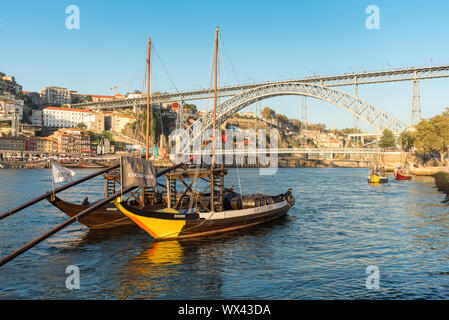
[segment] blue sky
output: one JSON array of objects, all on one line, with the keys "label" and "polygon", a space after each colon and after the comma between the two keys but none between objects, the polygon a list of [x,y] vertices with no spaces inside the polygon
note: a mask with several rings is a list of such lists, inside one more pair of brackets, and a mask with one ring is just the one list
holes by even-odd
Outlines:
[{"label": "blue sky", "polygon": [[[25,90],[40,91],[42,87],[50,85],[63,86],[82,93],[111,94],[111,86],[126,83],[117,90],[122,93],[141,88],[148,36],[151,36],[157,51],[179,91],[209,87],[210,73],[215,27],[219,26],[223,41],[237,74],[236,79],[224,50],[220,51],[224,66],[220,76],[221,85],[298,78],[316,75],[326,75],[415,66],[441,65],[449,63],[449,36],[448,1],[282,1],[249,0],[241,1],[202,1],[198,0],[156,1],[19,1],[2,1],[0,8],[0,71],[13,75]],[[388,84],[359,86],[359,96],[408,123],[411,105],[411,83]],[[449,104],[449,79],[421,81],[421,104],[424,118],[442,112]],[[321,122],[332,128],[352,127],[353,116],[333,105],[317,100],[308,99],[308,119],[312,122]],[[280,97],[262,101],[262,107],[268,106],[290,117],[300,118],[300,97]],[[157,57],[153,54],[152,89],[160,91],[174,91],[174,87]],[[68,5],[77,5],[80,10],[80,30],[69,30],[64,26],[67,15],[65,10]],[[367,30],[365,7],[374,4],[380,8],[380,30]],[[353,88],[340,88],[353,94]],[[206,107],[205,102],[198,102],[201,109]]]}]

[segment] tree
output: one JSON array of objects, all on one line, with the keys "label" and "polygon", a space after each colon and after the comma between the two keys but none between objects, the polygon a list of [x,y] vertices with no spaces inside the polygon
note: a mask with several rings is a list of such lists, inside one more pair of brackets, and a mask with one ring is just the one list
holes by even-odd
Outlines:
[{"label": "tree", "polygon": [[31,120],[29,116],[29,113],[28,112],[24,110],[23,114],[22,115],[22,123],[31,124],[32,124]]},{"label": "tree", "polygon": [[84,129],[88,128],[87,127],[83,122],[81,122],[77,124],[77,128]]},{"label": "tree", "polygon": [[289,122],[289,120],[285,115],[281,114],[276,114],[275,118],[277,122],[277,125],[280,126],[285,127]]},{"label": "tree", "polygon": [[416,127],[416,146],[419,152],[423,153],[428,154],[432,152],[437,152],[440,157],[440,163],[444,165],[444,158],[449,150],[449,109],[445,109],[447,110],[440,115],[437,115],[428,120],[422,120]]},{"label": "tree", "polygon": [[270,121],[274,118],[276,114],[275,111],[268,107],[265,107],[262,111],[262,117],[266,120],[270,120]]},{"label": "tree", "polygon": [[412,132],[408,131],[402,131],[398,139],[402,147],[405,151],[409,151],[410,148],[414,145],[416,138],[414,134]]},{"label": "tree", "polygon": [[92,99],[91,95],[87,95],[85,98],[85,101],[90,102],[92,101]]},{"label": "tree", "polygon": [[379,144],[380,147],[383,148],[391,148],[396,146],[396,140],[394,135],[392,131],[388,129],[385,129],[382,134]]},{"label": "tree", "polygon": [[78,97],[74,97],[71,102],[73,104],[81,103],[82,102],[80,98]]},{"label": "tree", "polygon": [[88,134],[90,138],[90,141],[93,143],[99,143],[99,135],[98,135],[91,131],[86,131],[86,134]]},{"label": "tree", "polygon": [[113,142],[114,141],[112,133],[107,131],[102,131],[104,132],[100,135],[106,138],[111,142]]},{"label": "tree", "polygon": [[187,109],[191,111],[192,113],[196,113],[197,111],[197,106],[194,104],[185,104],[185,109]]}]

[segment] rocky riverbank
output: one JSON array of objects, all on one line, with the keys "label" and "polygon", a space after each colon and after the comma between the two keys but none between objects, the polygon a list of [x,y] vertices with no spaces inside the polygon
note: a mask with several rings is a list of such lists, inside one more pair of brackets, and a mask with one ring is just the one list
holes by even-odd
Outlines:
[{"label": "rocky riverbank", "polygon": [[438,190],[446,194],[446,199],[442,202],[449,202],[449,172],[444,171],[440,171],[433,175],[433,178],[434,176],[436,186]]}]

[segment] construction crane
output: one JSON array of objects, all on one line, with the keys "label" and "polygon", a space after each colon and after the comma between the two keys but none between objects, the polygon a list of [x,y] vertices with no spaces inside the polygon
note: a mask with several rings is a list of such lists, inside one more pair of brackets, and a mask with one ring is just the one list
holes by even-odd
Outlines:
[{"label": "construction crane", "polygon": [[124,83],[111,87],[113,88],[110,88],[111,91],[114,91],[119,87],[126,85],[128,82],[129,84],[129,81]]}]

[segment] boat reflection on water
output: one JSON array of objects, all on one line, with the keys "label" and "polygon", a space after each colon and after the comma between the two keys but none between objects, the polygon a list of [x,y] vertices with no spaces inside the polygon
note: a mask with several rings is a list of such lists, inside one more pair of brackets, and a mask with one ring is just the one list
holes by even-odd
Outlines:
[{"label": "boat reflection on water", "polygon": [[[207,257],[200,253],[201,249],[196,246],[186,245],[178,241],[174,241],[154,242],[149,244],[150,247],[145,249],[138,255],[132,258],[122,266],[122,270],[119,276],[116,280],[117,285],[115,289],[112,293],[115,299],[144,299],[148,298],[163,299],[167,299],[181,297],[198,296],[209,290],[210,296],[215,296],[220,295],[222,283],[222,273],[220,270],[218,260],[211,256]],[[202,258],[206,258],[204,262]]]},{"label": "boat reflection on water", "polygon": [[239,262],[243,258],[239,255],[261,250],[266,254],[273,252],[268,238],[273,234],[273,228],[284,229],[288,224],[288,217],[251,229],[208,237],[186,240],[159,241],[148,243],[148,237],[135,242],[133,246],[142,248],[141,252],[120,264],[120,271],[115,279],[114,289],[111,293],[115,299],[170,299],[208,297],[220,298],[224,296],[223,285],[227,276],[240,274]]},{"label": "boat reflection on water", "polygon": [[169,241],[165,242],[152,242],[151,247],[145,250],[138,256],[132,259],[129,263],[136,266],[136,270],[140,273],[145,273],[145,268],[160,265],[175,265],[181,263],[184,249],[178,241]]},{"label": "boat reflection on water", "polygon": [[104,243],[110,245],[121,240],[130,238],[131,237],[138,237],[139,234],[145,237],[145,233],[136,225],[129,225],[127,226],[122,226],[117,228],[103,229],[88,229],[77,242],[77,246],[92,245],[100,244]]}]

